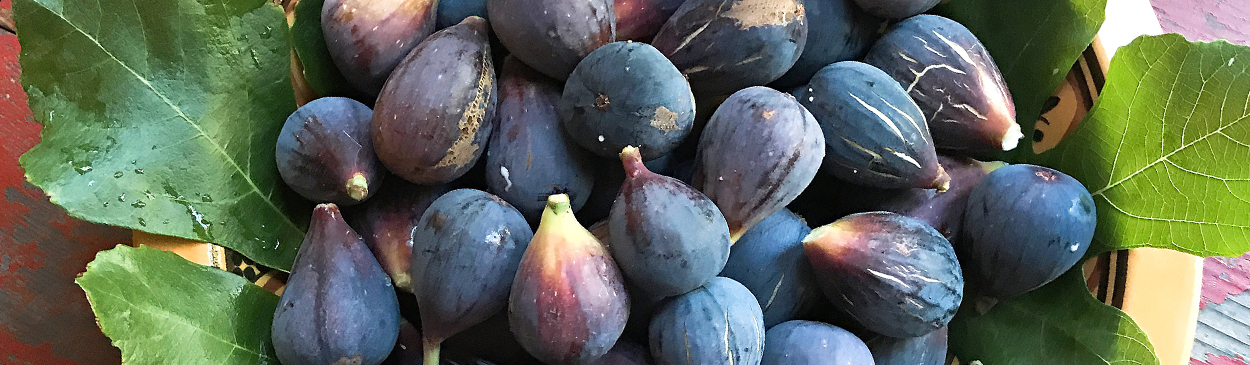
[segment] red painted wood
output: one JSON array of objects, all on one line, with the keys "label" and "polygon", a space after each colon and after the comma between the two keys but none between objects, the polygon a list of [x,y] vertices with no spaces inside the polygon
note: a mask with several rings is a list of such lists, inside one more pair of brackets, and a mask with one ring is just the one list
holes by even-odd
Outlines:
[{"label": "red painted wood", "polygon": [[[4,137],[0,144],[0,364],[120,364],[120,354],[99,331],[83,291],[72,281],[98,251],[131,240],[128,230],[88,223],[67,216],[62,209],[52,204],[41,190],[25,182],[24,173],[18,163],[18,157],[39,141],[40,126],[31,117],[26,95],[19,83],[18,44],[15,35],[0,31],[0,137]],[[11,9],[11,1],[0,1],[0,7]]]}]

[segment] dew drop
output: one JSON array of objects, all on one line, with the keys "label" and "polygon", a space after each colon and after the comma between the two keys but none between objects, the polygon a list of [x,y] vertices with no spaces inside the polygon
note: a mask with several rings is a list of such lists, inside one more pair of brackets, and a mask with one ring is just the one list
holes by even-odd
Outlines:
[{"label": "dew drop", "polygon": [[1069,249],[1071,252],[1075,252],[1079,249],[1080,245],[1079,243],[1073,243],[1069,248]]},{"label": "dew drop", "polygon": [[124,176],[124,174],[122,171],[118,171],[113,174],[114,179],[115,178],[120,178]]},{"label": "dew drop", "polygon": [[162,221],[162,224],[166,224],[165,225],[169,224],[169,220],[167,219],[166,219]]},{"label": "dew drop", "polygon": [[135,174],[144,174],[144,169],[137,168],[133,170]]},{"label": "dew drop", "polygon": [[145,191],[144,193],[147,199],[151,200],[154,199],[154,195],[148,190],[149,191]]},{"label": "dew drop", "polygon": [[138,218],[138,221],[141,226],[146,226],[147,224],[146,220],[143,218]]},{"label": "dew drop", "polygon": [[132,207],[137,208],[142,208],[146,206],[146,203],[142,201],[137,201],[133,203],[132,202]]},{"label": "dew drop", "polygon": [[124,193],[120,195],[119,194],[118,201],[123,202],[125,202],[125,195]]},{"label": "dew drop", "polygon": [[210,195],[206,194],[202,194],[201,197],[201,201],[204,202],[213,202],[213,198]]},{"label": "dew drop", "polygon": [[104,207],[108,207],[110,204],[110,202],[107,201],[103,202],[103,204]]}]

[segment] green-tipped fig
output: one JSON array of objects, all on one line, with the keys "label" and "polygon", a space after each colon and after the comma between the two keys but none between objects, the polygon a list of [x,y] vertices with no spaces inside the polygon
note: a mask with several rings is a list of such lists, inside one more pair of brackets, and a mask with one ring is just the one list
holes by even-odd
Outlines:
[{"label": "green-tipped fig", "polygon": [[817,275],[817,280],[828,299],[869,330],[887,336],[902,338],[921,336],[945,326],[955,314],[962,300],[964,281],[953,249],[943,236],[923,221],[891,212],[869,212],[851,215],[812,231],[804,240],[804,249]]},{"label": "green-tipped fig", "polygon": [[359,235],[349,227],[334,204],[321,204],[315,208],[309,230],[299,250],[284,291],[278,303],[272,322],[272,341],[278,360],[285,364],[378,364],[387,358],[396,343],[399,330],[399,304],[390,280]]},{"label": "green-tipped fig", "polygon": [[283,181],[301,196],[318,203],[333,203],[344,206],[355,204],[364,200],[379,188],[385,173],[374,152],[370,135],[370,123],[373,113],[367,106],[351,99],[339,97],[328,97],[315,100],[301,107],[288,117],[278,137],[275,154],[278,169]]},{"label": "green-tipped fig", "polygon": [[509,298],[509,321],[512,332],[527,351],[546,364],[559,365],[588,363],[609,352],[623,331],[629,314],[629,299],[619,270],[604,246],[588,231],[579,224],[573,214],[567,194],[550,195],[540,224],[522,258]]},{"label": "green-tipped fig", "polygon": [[702,286],[718,274],[725,265],[730,251],[729,231],[727,223],[714,203],[696,189],[676,179],[650,172],[643,164],[639,149],[630,146],[621,151],[620,158],[627,176],[609,216],[611,239],[610,249],[630,283],[642,289],[646,294],[665,297],[679,295]]}]

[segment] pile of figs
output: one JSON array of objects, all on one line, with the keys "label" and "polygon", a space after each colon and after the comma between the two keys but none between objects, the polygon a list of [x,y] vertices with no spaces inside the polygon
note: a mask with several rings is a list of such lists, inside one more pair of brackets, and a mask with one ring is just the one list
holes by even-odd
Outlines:
[{"label": "pile of figs", "polygon": [[987,50],[967,28],[947,18],[924,14],[937,0],[326,0],[319,19],[334,63],[359,93],[313,100],[287,118],[275,150],[281,177],[294,192],[318,204],[273,318],[272,340],[280,362],[291,364],[943,364],[947,359],[946,326],[963,304],[983,312],[1050,282],[1080,261],[1092,239],[1096,212],[1089,192],[1070,176],[1045,167],[984,161],[1016,147],[1021,135],[1012,98]]}]

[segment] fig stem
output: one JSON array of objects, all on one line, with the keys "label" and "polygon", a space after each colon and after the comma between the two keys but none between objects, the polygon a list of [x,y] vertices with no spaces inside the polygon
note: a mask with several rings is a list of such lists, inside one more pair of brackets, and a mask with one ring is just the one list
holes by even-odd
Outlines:
[{"label": "fig stem", "polygon": [[423,365],[438,365],[439,361],[441,346],[441,340],[431,339],[427,339],[423,341]]},{"label": "fig stem", "polygon": [[548,196],[547,208],[544,212],[544,219],[549,214],[556,216],[571,213],[571,204],[567,194],[556,194]]},{"label": "fig stem", "polygon": [[939,165],[936,179],[933,182],[933,188],[939,193],[943,193],[950,189],[950,185],[951,179],[948,173],[944,169],[941,165]]},{"label": "fig stem", "polygon": [[363,173],[357,172],[347,181],[346,185],[349,195],[353,200],[360,201],[364,199],[368,196],[369,189],[367,180]]},{"label": "fig stem", "polygon": [[624,169],[628,177],[635,177],[645,171],[648,171],[643,163],[639,149],[633,146],[628,146],[623,148],[619,155]]}]

